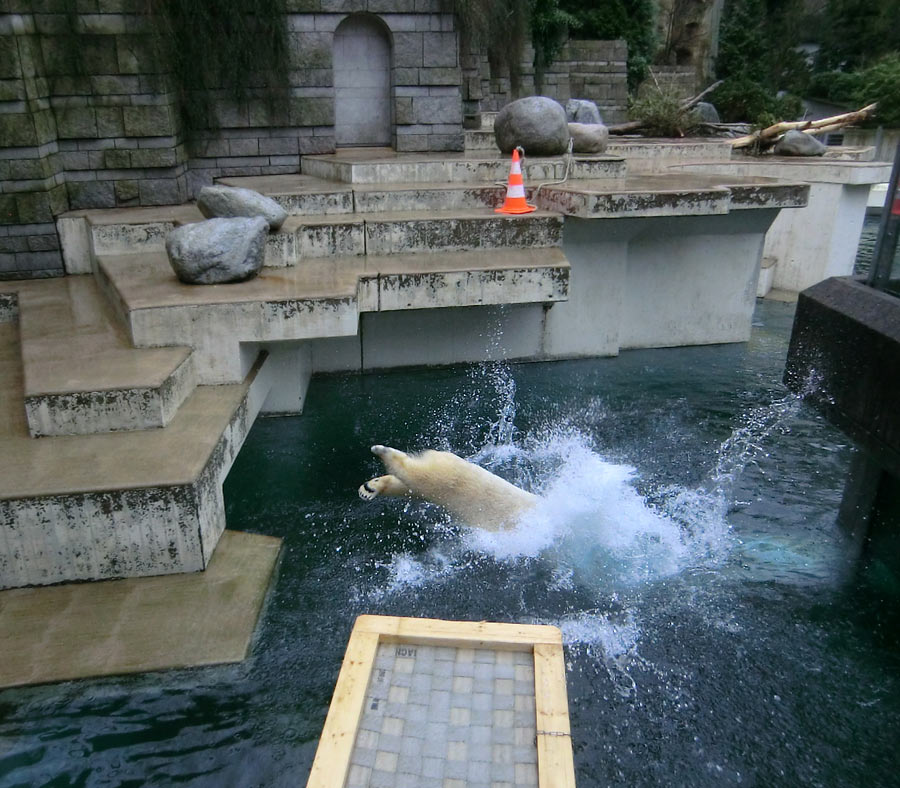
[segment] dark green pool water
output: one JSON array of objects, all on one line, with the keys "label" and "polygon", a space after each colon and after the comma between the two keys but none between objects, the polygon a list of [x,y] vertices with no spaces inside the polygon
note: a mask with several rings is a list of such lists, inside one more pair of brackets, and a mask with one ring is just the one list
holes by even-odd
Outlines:
[{"label": "dark green pool water", "polygon": [[[225,484],[230,527],[283,536],[284,553],[251,659],[242,665],[0,692],[0,786],[297,786],[305,783],[352,622],[360,612],[553,624],[563,628],[578,785],[892,786],[900,784],[900,599],[890,589],[847,567],[836,516],[852,448],[843,436],[790,396],[780,383],[793,309],[783,304],[761,303],[750,344],[623,353],[618,359],[401,372],[315,379],[303,417],[259,420]],[[379,470],[367,447],[380,442],[406,449],[451,448],[544,495],[539,510],[514,533],[493,538],[461,528],[428,505],[359,501],[355,488]]]}]

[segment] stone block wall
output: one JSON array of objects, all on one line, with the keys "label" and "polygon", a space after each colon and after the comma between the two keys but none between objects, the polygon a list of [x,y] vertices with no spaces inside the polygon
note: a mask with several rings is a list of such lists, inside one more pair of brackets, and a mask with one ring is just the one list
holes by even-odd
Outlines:
[{"label": "stone block wall", "polygon": [[17,277],[36,277],[57,275],[63,267],[54,216],[68,208],[65,179],[57,142],[56,119],[50,103],[50,86],[41,69],[42,53],[32,17],[9,14],[0,17],[0,276]]},{"label": "stone block wall", "polygon": [[653,76],[648,77],[641,85],[638,90],[653,89],[658,84],[660,88],[666,91],[670,91],[676,95],[685,98],[690,98],[700,92],[700,86],[697,69],[693,65],[683,66],[675,66],[655,65],[651,67]]},{"label": "stone block wall", "polygon": [[576,40],[570,39],[562,49],[558,57],[545,72],[542,93],[564,103],[572,98],[592,100],[596,103],[605,123],[622,123],[627,117],[627,44],[624,40],[604,41]]},{"label": "stone block wall", "polygon": [[464,41],[461,45],[463,103],[467,115],[487,111],[495,112],[508,102],[520,97],[538,94],[548,96],[564,103],[571,98],[589,99],[597,104],[606,123],[618,123],[627,119],[627,44],[624,40],[606,41],[594,41],[570,39],[562,49],[556,60],[539,76],[533,67],[534,49],[526,47],[515,86],[507,69],[491,65],[486,53],[466,50]]}]

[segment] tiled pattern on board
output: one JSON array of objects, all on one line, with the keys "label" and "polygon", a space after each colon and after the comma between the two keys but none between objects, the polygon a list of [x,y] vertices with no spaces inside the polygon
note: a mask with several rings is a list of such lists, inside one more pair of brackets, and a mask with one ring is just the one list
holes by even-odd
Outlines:
[{"label": "tiled pattern on board", "polygon": [[534,670],[532,653],[479,649],[389,644],[379,645],[348,773],[347,788],[512,788],[516,786],[537,786],[537,766]]}]

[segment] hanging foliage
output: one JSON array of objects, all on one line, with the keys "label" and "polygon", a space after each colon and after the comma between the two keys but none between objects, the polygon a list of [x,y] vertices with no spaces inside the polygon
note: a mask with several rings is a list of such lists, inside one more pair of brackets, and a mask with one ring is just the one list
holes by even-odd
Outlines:
[{"label": "hanging foliage", "polygon": [[560,7],[578,21],[577,26],[573,26],[573,35],[578,38],[607,40],[626,39],[628,46],[628,81],[630,89],[635,89],[646,76],[648,66],[656,51],[655,16],[655,0],[605,0],[599,3],[595,0],[561,0]]},{"label": "hanging foliage", "polygon": [[565,42],[569,33],[581,26],[581,21],[577,18],[560,7],[560,0],[532,0],[533,5],[531,23],[532,38],[535,51],[535,67],[537,71],[542,73],[556,58]]},{"label": "hanging foliage", "polygon": [[189,130],[207,128],[215,124],[210,108],[210,91],[223,91],[228,98],[236,102],[244,102],[251,96],[263,96],[271,105],[286,97],[289,65],[285,1],[281,0],[218,0],[214,3],[195,0],[148,0],[149,17],[151,22],[157,60],[170,75],[177,94],[182,117]]},{"label": "hanging foliage", "polygon": [[485,51],[492,65],[508,69],[514,89],[518,82],[524,49],[529,37],[530,3],[513,0],[455,0],[454,7],[461,35],[467,41],[470,51]]}]

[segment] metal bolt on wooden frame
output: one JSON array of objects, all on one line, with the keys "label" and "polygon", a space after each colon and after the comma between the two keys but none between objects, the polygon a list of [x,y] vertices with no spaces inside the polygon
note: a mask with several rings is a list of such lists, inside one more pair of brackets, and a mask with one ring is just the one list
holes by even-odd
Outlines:
[{"label": "metal bolt on wooden frame", "polygon": [[386,643],[395,644],[527,652],[533,656],[535,714],[538,784],[539,788],[574,788],[575,783],[561,631],[553,626],[457,621],[385,616],[363,615],[357,618],[350,637],[306,788],[344,788],[379,645]]}]

